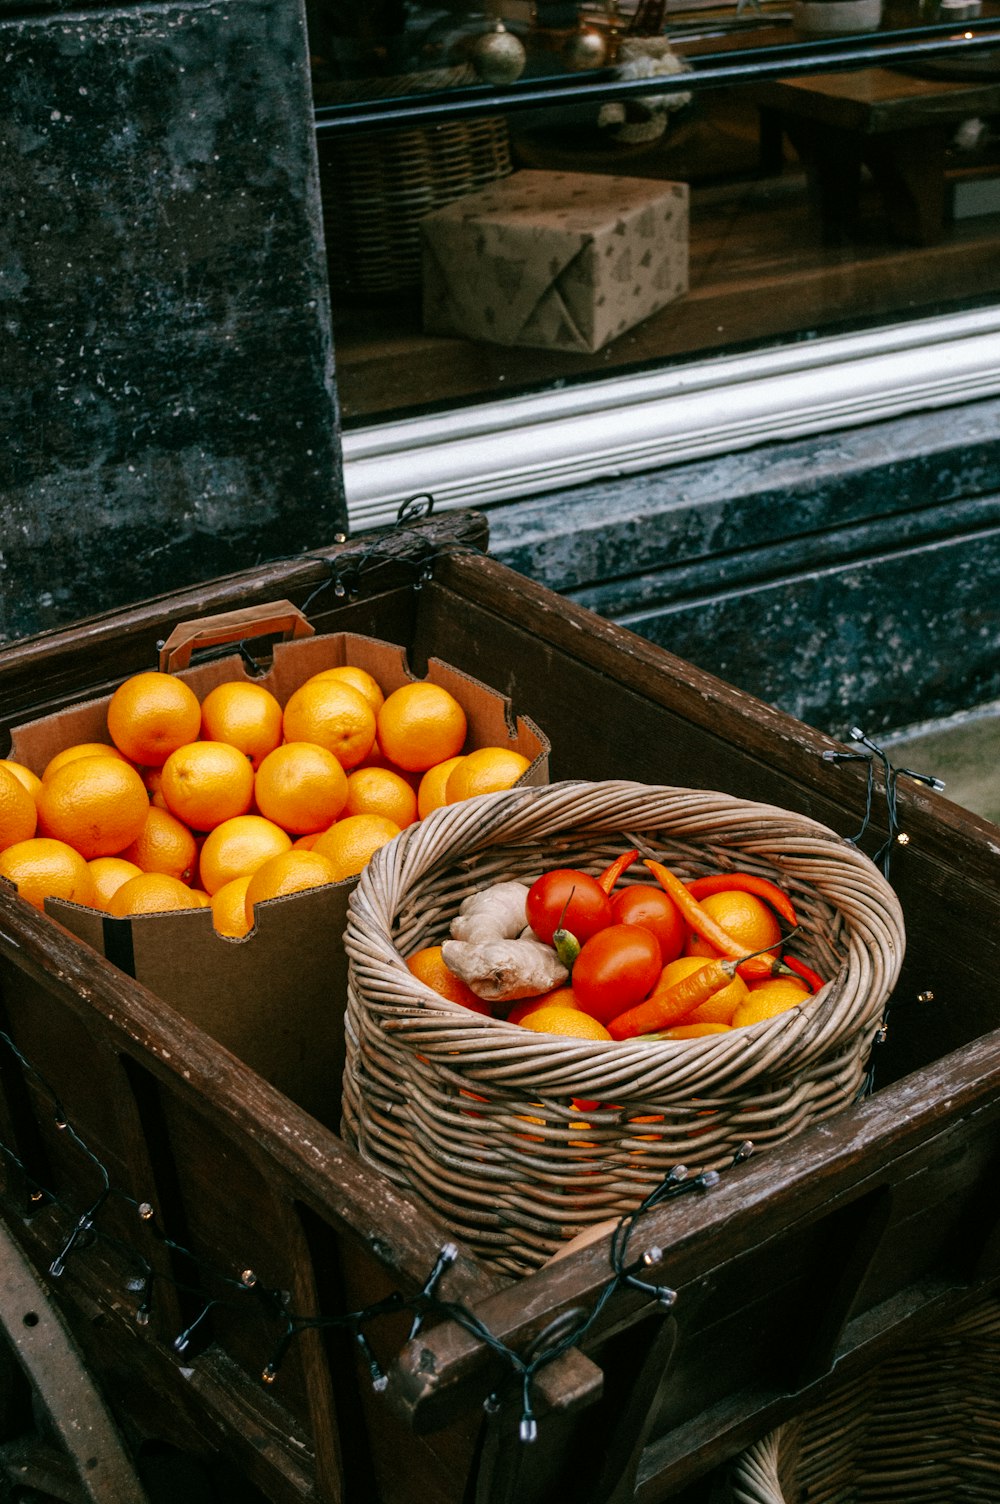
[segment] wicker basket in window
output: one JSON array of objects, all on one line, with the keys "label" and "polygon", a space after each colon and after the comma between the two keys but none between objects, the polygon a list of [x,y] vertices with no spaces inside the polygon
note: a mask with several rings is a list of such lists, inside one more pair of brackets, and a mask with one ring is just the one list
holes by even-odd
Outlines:
[{"label": "wicker basket in window", "polygon": [[1000,1301],[992,1294],[943,1330],[835,1387],[820,1404],[747,1448],[733,1463],[721,1495],[725,1504],[799,1504],[803,1501],[841,1501],[845,1504],[969,1504],[1000,1499]]},{"label": "wicker basket in window", "polygon": [[[720,793],[617,782],[560,784],[475,799],[436,811],[373,858],[351,900],[345,941],[350,960],[344,1133],[366,1159],[422,1197],[484,1258],[515,1273],[535,1267],[587,1226],[633,1209],[672,1167],[722,1168],[746,1139],[765,1149],[855,1100],[904,950],[902,915],[894,894],[874,865],[848,842],[808,818]],[[581,1041],[532,1032],[447,1002],[414,980],[403,958],[444,938],[463,897],[498,880],[531,880],[551,866],[573,866],[595,873],[631,846],[666,863],[683,877],[735,867],[770,877],[791,892],[800,916],[799,954],[830,981],[807,1005],[757,1025],[695,1040]]]},{"label": "wicker basket in window", "polygon": [[[375,298],[418,288],[421,278],[420,219],[427,213],[510,174],[513,167],[506,119],[491,116],[356,136],[320,133],[318,144],[320,187],[331,287],[334,295],[348,293]],[[404,79],[374,80],[371,88],[381,96],[394,97],[475,81],[473,70],[462,68]],[[335,102],[328,88],[319,98],[324,102]],[[348,97],[340,92],[337,103]]]}]

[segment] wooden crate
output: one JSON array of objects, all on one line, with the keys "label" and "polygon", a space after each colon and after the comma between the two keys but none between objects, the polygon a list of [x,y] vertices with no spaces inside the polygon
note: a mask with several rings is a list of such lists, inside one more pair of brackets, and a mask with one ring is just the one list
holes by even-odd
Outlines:
[{"label": "wooden crate", "polygon": [[[127,976],[5,892],[0,892],[0,1011],[9,1046],[0,1049],[0,1128],[5,1216],[43,1276],[85,1212],[94,1212],[57,1279],[45,1276],[130,1438],[156,1437],[196,1453],[224,1452],[269,1501],[476,1502],[705,1500],[714,1466],[820,1396],[833,1371],[849,1376],[976,1298],[1000,1273],[993,1173],[1000,1150],[1000,1034],[998,1024],[1000,844],[996,829],[903,779],[899,807],[908,842],[895,852],[891,874],[908,918],[908,954],[877,1063],[876,1093],[841,1116],[725,1173],[714,1191],[666,1202],[643,1216],[640,1247],[666,1250],[660,1274],[678,1294],[669,1310],[635,1287],[618,1290],[576,1345],[537,1372],[538,1441],[518,1442],[521,1392],[508,1361],[460,1320],[431,1319],[410,1339],[412,1311],[404,1307],[361,1324],[389,1384],[380,1393],[349,1321],[384,1296],[409,1302],[426,1283],[450,1231],[371,1172],[325,1127]],[[155,644],[176,621],[284,596],[303,608],[319,630],[369,633],[405,644],[415,668],[435,654],[506,692],[550,735],[552,779],[626,777],[722,790],[806,813],[849,835],[858,829],[866,800],[862,767],[823,760],[831,740],[491,562],[483,518],[451,515],[248,572],[17,644],[0,652],[5,726],[99,693],[154,659]],[[607,1237],[518,1280],[491,1274],[461,1249],[437,1287],[517,1353],[577,1328],[610,1281]],[[886,834],[877,791],[871,849]],[[325,1318],[304,1324],[287,1344],[289,1314]],[[262,1378],[275,1356],[282,1358],[273,1384]],[[135,1319],[151,1290],[148,1324]],[[187,1350],[174,1343],[195,1322]]]}]

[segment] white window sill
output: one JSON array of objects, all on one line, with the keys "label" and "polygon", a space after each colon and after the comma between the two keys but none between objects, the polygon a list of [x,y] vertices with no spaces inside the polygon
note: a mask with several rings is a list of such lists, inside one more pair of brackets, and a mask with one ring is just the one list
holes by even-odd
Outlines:
[{"label": "white window sill", "polygon": [[475,508],[707,456],[1000,394],[1000,306],[898,325],[858,334],[815,339],[749,355],[724,357],[348,431],[343,439],[345,478],[351,527],[356,530],[391,524],[402,501],[418,493],[431,493],[436,509]]}]

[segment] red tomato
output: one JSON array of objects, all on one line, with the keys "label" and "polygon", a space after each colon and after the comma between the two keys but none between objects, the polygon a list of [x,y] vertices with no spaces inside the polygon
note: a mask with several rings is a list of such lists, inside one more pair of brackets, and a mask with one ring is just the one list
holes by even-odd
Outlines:
[{"label": "red tomato", "polygon": [[572,988],[580,1009],[604,1023],[646,998],[659,978],[662,969],[659,941],[651,931],[634,924],[612,924],[596,934],[584,944],[573,966]]},{"label": "red tomato", "polygon": [[687,924],[673,900],[662,889],[645,884],[637,884],[622,889],[611,898],[614,923],[635,924],[650,930],[659,941],[663,966],[680,957],[687,938]]},{"label": "red tomato", "polygon": [[526,920],[538,938],[551,945],[554,932],[561,925],[582,944],[611,922],[611,904],[608,896],[593,877],[573,869],[554,869],[540,876],[531,887],[526,900]]}]

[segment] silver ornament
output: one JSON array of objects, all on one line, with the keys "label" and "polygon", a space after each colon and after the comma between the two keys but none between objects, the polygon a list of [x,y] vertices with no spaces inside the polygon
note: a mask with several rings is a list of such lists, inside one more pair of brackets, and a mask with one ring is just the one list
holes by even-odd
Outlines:
[{"label": "silver ornament", "polygon": [[606,60],[608,53],[607,39],[598,30],[588,27],[581,27],[573,35],[566,44],[565,54],[568,65],[576,70],[600,67]]},{"label": "silver ornament", "polygon": [[494,29],[478,39],[472,50],[473,63],[477,74],[484,82],[500,85],[512,83],[522,74],[526,61],[526,51],[519,38],[508,31],[502,22],[498,21]]}]

